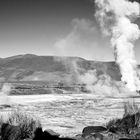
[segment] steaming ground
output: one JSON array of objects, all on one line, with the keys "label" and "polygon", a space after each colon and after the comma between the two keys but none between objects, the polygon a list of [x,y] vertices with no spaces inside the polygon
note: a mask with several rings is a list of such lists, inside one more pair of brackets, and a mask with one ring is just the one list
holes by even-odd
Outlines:
[{"label": "steaming ground", "polygon": [[96,6],[98,7],[96,10],[96,14],[95,14],[104,34],[110,36],[111,38],[111,45],[114,50],[115,60],[118,65],[119,65],[120,69],[122,75],[121,80],[126,83],[126,87],[131,91],[133,91],[140,90],[140,82],[139,77],[137,71],[137,65],[133,48],[134,48],[134,43],[140,36],[140,30],[138,25],[134,23],[134,19],[138,18],[140,13],[139,3],[137,2],[133,2],[126,0],[95,0]]},{"label": "steaming ground", "polygon": [[62,135],[68,136],[72,136],[76,134],[80,134],[83,128],[88,125],[97,125],[104,124],[111,119],[117,117],[121,117],[123,114],[123,103],[129,99],[133,99],[139,104],[140,104],[139,97],[135,97],[135,99],[131,97],[114,97],[100,96],[93,94],[78,94],[60,95],[52,94],[50,95],[39,95],[17,96],[9,96],[8,98],[10,102],[9,103],[13,106],[10,108],[1,108],[1,113],[6,114],[11,111],[18,109],[22,111],[25,111],[26,113],[31,115],[40,120],[42,124],[44,129],[51,129],[55,131],[60,133]]}]

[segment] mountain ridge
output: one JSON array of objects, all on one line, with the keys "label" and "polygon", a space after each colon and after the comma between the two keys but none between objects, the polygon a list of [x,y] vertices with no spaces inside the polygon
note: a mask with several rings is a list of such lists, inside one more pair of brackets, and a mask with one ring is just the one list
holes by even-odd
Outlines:
[{"label": "mountain ridge", "polygon": [[118,65],[114,62],[113,61],[107,62],[97,61],[87,60],[80,57],[69,57],[63,56],[65,57],[59,56],[39,56],[32,54],[27,54],[23,55],[18,55],[10,57],[0,59],[0,81],[39,81],[37,80],[44,81],[54,81],[52,80],[60,81],[71,80],[75,80],[70,78],[75,77],[76,77],[78,73],[82,74],[87,72],[90,70],[96,70],[97,74],[98,75],[105,74],[110,76],[113,80],[120,81],[121,76]]}]

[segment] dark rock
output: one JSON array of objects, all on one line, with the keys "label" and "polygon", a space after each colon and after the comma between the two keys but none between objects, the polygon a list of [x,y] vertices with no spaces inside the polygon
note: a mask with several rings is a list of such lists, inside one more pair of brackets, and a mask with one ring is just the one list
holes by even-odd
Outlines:
[{"label": "dark rock", "polygon": [[111,127],[111,129],[110,127],[108,131],[112,133],[117,133],[118,129],[117,127]]},{"label": "dark rock", "polygon": [[57,140],[74,140],[76,139],[65,137],[64,138],[60,138]]},{"label": "dark rock", "polygon": [[107,132],[105,136],[106,138],[106,140],[119,140],[120,136],[116,134],[108,132]]},{"label": "dark rock", "polygon": [[82,132],[82,136],[85,137],[93,133],[99,133],[104,131],[108,131],[106,130],[108,129],[102,126],[88,126],[84,128]]},{"label": "dark rock", "polygon": [[10,105],[2,104],[4,105],[0,105],[0,109],[11,108],[11,106]]},{"label": "dark rock", "polygon": [[103,135],[99,133],[96,133],[92,135],[95,139],[102,140],[103,140]]},{"label": "dark rock", "polygon": [[5,108],[10,108],[11,106],[12,105],[4,104],[2,105],[0,105],[1,106]]},{"label": "dark rock", "polygon": [[135,139],[125,138],[121,138],[118,140],[138,140],[140,139]]},{"label": "dark rock", "polygon": [[60,135],[61,134],[57,133],[50,129],[46,129],[45,131],[44,129],[44,132],[48,132],[50,135],[54,136],[58,136],[59,137]]},{"label": "dark rock", "polygon": [[76,140],[77,138],[81,138],[82,136],[82,134],[79,134],[75,135]]},{"label": "dark rock", "polygon": [[74,140],[76,139],[68,138],[60,138],[60,137],[55,135],[51,135],[49,132],[45,131],[43,133],[42,128],[38,128],[35,130],[35,134],[33,140]]},{"label": "dark rock", "polygon": [[140,139],[140,133],[138,133],[134,136],[138,139]]},{"label": "dark rock", "polygon": [[82,134],[78,134],[73,137],[73,138],[77,140],[85,140],[84,136],[83,138],[82,135]]},{"label": "dark rock", "polygon": [[[45,134],[42,130],[42,128],[37,128],[35,131],[35,135],[33,139],[34,140],[43,140],[48,139],[48,140],[52,138],[51,134],[46,131],[45,130]],[[53,136],[53,139],[56,140],[57,140],[57,136]]]}]

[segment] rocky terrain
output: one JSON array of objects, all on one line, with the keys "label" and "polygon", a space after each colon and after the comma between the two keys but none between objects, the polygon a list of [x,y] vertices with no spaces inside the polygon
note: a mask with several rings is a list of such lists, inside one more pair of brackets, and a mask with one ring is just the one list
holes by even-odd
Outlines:
[{"label": "rocky terrain", "polygon": [[[81,134],[78,134],[72,137],[65,137],[54,131],[50,129],[47,129],[43,130],[40,124],[40,123],[29,117],[19,113],[11,115],[9,118],[6,122],[2,122],[1,118],[0,133],[1,131],[0,136],[2,140],[29,140],[47,140],[45,139],[52,140],[101,140],[126,140],[124,139],[133,140],[139,140],[140,138],[140,127],[139,129],[140,121],[140,112],[135,110],[137,112],[133,113],[128,112],[127,113],[128,109],[133,110],[131,109],[127,106],[128,107],[125,107],[124,117],[120,118],[113,119],[107,123],[101,126],[87,126],[82,130]],[[135,107],[133,106],[136,109]]]},{"label": "rocky terrain", "polygon": [[82,82],[85,81],[84,75],[85,76],[89,76],[89,74],[93,75],[93,78],[95,74],[97,79],[104,81],[109,77],[111,82],[112,81],[120,81],[121,77],[121,75],[118,67],[116,63],[114,62],[102,62],[85,60],[85,59],[77,57],[67,57],[45,56],[40,56],[29,54],[25,54],[27,55],[21,55],[0,59],[0,87],[2,87],[4,82],[12,84],[11,85],[11,90],[10,94],[13,95],[24,95],[56,93],[71,93],[75,91],[86,92],[88,92],[86,88],[85,88],[88,83],[88,81],[86,81],[86,83]]},{"label": "rocky terrain", "polygon": [[[113,62],[105,62],[89,61],[81,58],[75,57],[65,57],[43,56],[39,56],[28,54],[24,55],[15,56],[3,59],[0,59],[0,81],[2,89],[1,92],[3,96],[5,92],[11,93],[9,94],[14,96],[4,98],[6,99],[5,102],[14,103],[20,107],[27,113],[32,115],[33,112],[41,118],[42,122],[46,123],[48,120],[49,127],[50,129],[54,128],[58,127],[59,120],[64,121],[59,125],[62,129],[63,133],[65,128],[67,132],[69,128],[71,129],[73,125],[77,125],[81,132],[76,135],[72,137],[72,139],[81,140],[120,140],[125,138],[132,139],[140,139],[139,118],[140,118],[139,111],[133,113],[127,114],[125,112],[123,117],[118,116],[119,118],[110,121],[106,124],[101,123],[98,125],[94,124],[94,122],[100,120],[100,121],[112,118],[113,115],[117,116],[120,110],[120,104],[125,101],[117,102],[118,98],[110,98],[119,93],[119,97],[123,100],[121,96],[125,95],[126,97],[126,92],[119,92],[121,85],[121,75],[118,66]],[[38,97],[34,96],[35,99],[28,94],[32,95],[35,94],[52,94],[41,98],[42,103],[35,103],[38,102]],[[90,92],[86,89],[87,85],[88,84],[95,87],[95,91],[94,94],[85,94]],[[95,77],[96,81],[92,84],[87,81],[85,75],[89,77]],[[7,107],[10,111],[11,106],[4,103],[0,109],[4,111]],[[53,138],[53,134],[57,134],[54,129],[50,132],[49,137]],[[48,130],[39,132],[42,137],[44,134],[48,133]],[[102,99],[97,100],[98,95],[102,95]],[[54,121],[52,127],[50,127],[50,121]],[[5,82],[10,84],[5,87],[3,86]],[[14,95],[28,95],[19,97]],[[9,90],[4,91],[9,85]],[[84,82],[80,80],[81,76],[84,80]],[[73,99],[71,94],[75,94]],[[86,98],[87,95],[92,97]],[[44,121],[44,116],[47,121]],[[79,93],[85,93],[83,94],[79,95]],[[16,125],[10,123],[12,126]],[[13,129],[9,126],[11,131]],[[14,127],[18,130],[20,128]],[[59,97],[60,101],[57,101]],[[57,136],[57,140],[60,138]],[[107,99],[103,97],[108,97]],[[117,86],[119,87],[117,90]],[[108,95],[109,89],[110,91]],[[47,138],[45,135],[45,139]]]}]

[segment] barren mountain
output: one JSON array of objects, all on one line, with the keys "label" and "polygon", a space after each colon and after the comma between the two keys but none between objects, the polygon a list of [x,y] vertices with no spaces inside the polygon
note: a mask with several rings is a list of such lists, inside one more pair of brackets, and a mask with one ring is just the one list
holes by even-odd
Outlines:
[{"label": "barren mountain", "polygon": [[121,76],[120,73],[118,66],[113,62],[109,62],[89,61],[79,57],[68,57],[44,56],[40,56],[29,54],[25,54],[27,55],[20,55],[6,58],[0,59],[0,81],[48,81],[52,82],[65,81],[70,81],[75,80],[71,78],[76,78],[77,75],[85,73],[89,70],[96,70],[97,75],[101,75],[104,74],[108,75],[114,80],[119,81]]}]

